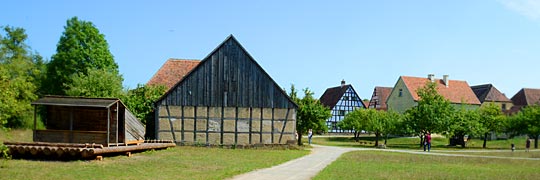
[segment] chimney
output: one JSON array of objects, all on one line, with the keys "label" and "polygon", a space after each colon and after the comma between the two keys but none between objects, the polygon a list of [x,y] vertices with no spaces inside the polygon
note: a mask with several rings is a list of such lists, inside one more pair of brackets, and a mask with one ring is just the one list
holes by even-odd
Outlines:
[{"label": "chimney", "polygon": [[449,87],[449,78],[448,80],[449,75],[443,75],[443,81],[446,87]]},{"label": "chimney", "polygon": [[346,83],[344,79],[341,81],[341,87],[345,86]]},{"label": "chimney", "polygon": [[432,82],[436,81],[435,80],[435,75],[433,74],[428,74],[428,79]]}]

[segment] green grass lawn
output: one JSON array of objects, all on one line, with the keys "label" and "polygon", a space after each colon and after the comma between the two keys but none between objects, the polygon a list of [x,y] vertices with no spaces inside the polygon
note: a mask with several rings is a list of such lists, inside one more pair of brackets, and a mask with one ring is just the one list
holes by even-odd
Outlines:
[{"label": "green grass lawn", "polygon": [[[510,157],[529,158],[538,158],[540,161],[540,151],[535,150],[529,151],[531,152],[526,152],[523,150],[518,150],[520,151],[515,151],[513,152],[509,151],[499,152],[495,151],[491,152],[480,152],[460,151],[447,151],[441,152],[439,153],[452,154],[460,154],[469,155],[488,156],[506,157]],[[438,153],[440,152],[433,151],[433,153]]]},{"label": "green grass lawn", "polygon": [[269,150],[253,149],[249,150],[194,147],[187,147],[183,146],[159,151],[151,151],[133,154],[132,157],[119,156],[113,157],[105,157],[103,161],[72,161],[68,162],[50,161],[18,160],[8,160],[5,167],[0,169],[2,179],[40,179],[44,178],[49,179],[222,179],[230,177],[257,169],[269,167],[306,155],[310,151],[302,150]]},{"label": "green grass lawn", "polygon": [[[371,136],[364,135],[360,137],[359,142],[356,142],[352,136],[326,136],[320,137],[314,136],[313,141],[314,144],[348,147],[374,147],[375,141],[375,137]],[[471,139],[467,144],[467,148],[461,148],[461,146],[453,147],[447,147],[449,141],[448,138],[442,137],[433,137],[432,140],[432,149],[443,149],[447,150],[452,149],[458,150],[465,149],[482,149],[483,140],[479,139]],[[418,137],[399,137],[395,138],[389,138],[387,144],[387,148],[404,149],[421,149],[420,144],[419,146],[420,140]],[[517,150],[523,150],[525,146],[525,137],[516,138],[505,140],[499,140],[487,141],[487,149],[510,149],[512,143],[514,143]],[[383,138],[379,139],[379,144],[385,143]],[[302,142],[307,142],[307,138],[306,140]]]},{"label": "green grass lawn", "polygon": [[317,175],[314,179],[539,179],[538,167],[540,166],[540,161],[536,160],[522,160],[457,157],[431,156],[412,154],[390,152],[372,151],[354,151],[343,155]]}]

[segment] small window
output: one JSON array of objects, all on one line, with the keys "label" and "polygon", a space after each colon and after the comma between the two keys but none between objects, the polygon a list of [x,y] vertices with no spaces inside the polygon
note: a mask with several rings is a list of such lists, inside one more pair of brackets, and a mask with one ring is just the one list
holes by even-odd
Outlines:
[{"label": "small window", "polygon": [[345,111],[343,110],[339,110],[338,112],[338,116],[345,116]]},{"label": "small window", "polygon": [[349,101],[349,97],[347,96],[343,96],[343,100],[347,101],[348,99]]},{"label": "small window", "polygon": [[502,104],[502,110],[507,110],[506,104]]},{"label": "small window", "polygon": [[403,90],[401,89],[399,89],[399,97],[402,97],[403,93]]}]

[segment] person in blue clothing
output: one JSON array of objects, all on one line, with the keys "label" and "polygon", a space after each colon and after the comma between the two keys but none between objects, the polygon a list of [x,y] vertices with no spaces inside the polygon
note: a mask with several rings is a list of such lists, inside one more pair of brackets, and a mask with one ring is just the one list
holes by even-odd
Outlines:
[{"label": "person in blue clothing", "polygon": [[308,141],[311,146],[312,138],[313,134],[312,129],[309,129],[308,134]]}]

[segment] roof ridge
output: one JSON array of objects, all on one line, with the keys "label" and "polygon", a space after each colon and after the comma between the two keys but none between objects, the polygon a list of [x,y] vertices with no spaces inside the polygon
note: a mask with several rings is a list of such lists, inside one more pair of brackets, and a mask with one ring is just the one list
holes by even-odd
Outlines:
[{"label": "roof ridge", "polygon": [[186,59],[182,58],[170,58],[166,60],[169,61],[200,61],[202,60],[194,59],[190,59],[184,58]]}]

